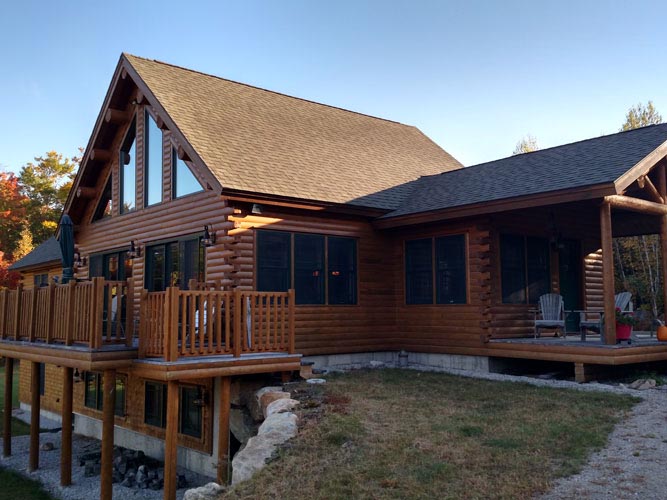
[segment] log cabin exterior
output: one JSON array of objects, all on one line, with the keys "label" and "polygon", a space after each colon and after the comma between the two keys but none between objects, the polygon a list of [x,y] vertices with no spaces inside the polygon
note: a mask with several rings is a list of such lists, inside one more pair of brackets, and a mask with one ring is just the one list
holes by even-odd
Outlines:
[{"label": "log cabin exterior", "polygon": [[[0,356],[22,359],[21,400],[63,416],[63,430],[72,428],[72,414],[103,438],[102,497],[111,498],[111,453],[124,430],[164,440],[165,498],[175,498],[176,447],[198,453],[198,469],[225,480],[228,468],[230,386],[235,380],[256,373],[288,373],[299,369],[301,358],[406,351],[418,357],[518,358],[574,363],[578,380],[584,380],[590,367],[666,360],[667,347],[655,342],[616,346],[614,322],[604,322],[603,341],[533,340],[533,309],[540,293],[562,293],[568,309],[613,312],[612,236],[660,233],[663,251],[667,250],[667,183],[665,176],[667,125],[658,125],[499,160],[466,168],[413,127],[275,93],[159,62],[122,54],[65,207],[75,224],[75,243],[82,260],[73,284],[0,292]],[[213,396],[199,410],[196,430],[183,428],[183,412],[204,394]],[[64,430],[61,477],[64,486],[71,481],[71,453]],[[58,382],[40,397],[40,374]],[[154,399],[164,402],[165,410],[156,416],[146,408]],[[30,468],[38,467],[38,444],[31,447]],[[84,384],[73,384],[74,370],[84,378]],[[4,454],[10,453],[11,441],[5,433]]]}]

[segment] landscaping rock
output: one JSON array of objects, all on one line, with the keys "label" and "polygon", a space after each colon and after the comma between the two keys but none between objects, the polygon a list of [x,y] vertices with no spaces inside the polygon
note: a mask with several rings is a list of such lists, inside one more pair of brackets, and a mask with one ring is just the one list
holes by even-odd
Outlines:
[{"label": "landscaping rock", "polygon": [[371,368],[381,368],[385,366],[385,363],[381,361],[373,360],[371,360],[369,364]]},{"label": "landscaping rock", "polygon": [[306,382],[310,384],[322,384],[326,383],[326,380],[321,378],[310,378],[312,379],[308,379]]},{"label": "landscaping rock", "polygon": [[256,421],[261,421],[263,418],[263,412],[261,406],[261,399],[263,395],[272,392],[283,392],[282,387],[276,386],[270,386],[268,387],[264,387],[260,389],[255,392],[255,397],[251,398],[247,405],[252,417]]},{"label": "landscaping rock", "polygon": [[278,413],[282,413],[292,411],[295,407],[299,405],[299,401],[289,398],[287,399],[279,399],[271,403],[266,407],[265,414],[265,418],[273,414]]},{"label": "landscaping rock", "polygon": [[230,413],[230,431],[239,442],[245,445],[249,439],[256,433],[256,425],[248,413],[243,408],[231,408]]},{"label": "landscaping rock", "polygon": [[226,488],[214,482],[212,482],[200,487],[191,489],[186,491],[184,495],[183,500],[216,500],[225,492]]},{"label": "landscaping rock", "polygon": [[653,379],[638,379],[627,386],[631,389],[640,390],[645,390],[652,389],[656,387],[656,381]]},{"label": "landscaping rock", "polygon": [[54,448],[54,444],[51,442],[46,442],[40,446],[40,450],[43,451],[52,451]]},{"label": "landscaping rock", "polygon": [[260,399],[260,406],[262,417],[265,418],[267,414],[267,409],[269,405],[277,400],[284,399],[289,399],[291,395],[289,392],[279,391],[281,392],[269,392],[262,395]]},{"label": "landscaping rock", "polygon": [[294,413],[286,412],[288,413],[275,413],[267,417],[258,430],[258,437],[266,435],[269,440],[277,444],[284,442],[293,437],[297,434],[298,426],[297,427],[298,419]]}]

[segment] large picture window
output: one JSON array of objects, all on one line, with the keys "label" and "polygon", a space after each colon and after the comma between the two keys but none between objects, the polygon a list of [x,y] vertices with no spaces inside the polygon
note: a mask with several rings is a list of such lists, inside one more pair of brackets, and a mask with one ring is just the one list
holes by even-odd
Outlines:
[{"label": "large picture window", "polygon": [[126,213],[136,209],[136,170],[137,166],[136,149],[136,121],[133,121],[126,135],[121,148],[119,157],[120,173],[120,192],[120,209],[121,213]]},{"label": "large picture window", "polygon": [[163,138],[162,132],[146,108],[145,113],[145,131],[144,154],[144,193],[145,199],[144,206],[150,206],[162,202],[163,189],[162,174]]},{"label": "large picture window", "polygon": [[295,300],[297,304],[331,304],[344,305],[357,304],[357,243],[355,239],[314,234],[293,233],[277,231],[259,230],[257,234],[257,287],[259,291],[286,291],[293,286],[296,294]]},{"label": "large picture window", "polygon": [[203,281],[204,277],[205,256],[200,236],[196,236],[174,241],[148,246],[146,250],[146,263],[147,267],[145,283],[148,291],[162,291],[171,286],[187,289],[190,280]]},{"label": "large picture window", "polygon": [[467,282],[466,237],[462,234],[428,238],[406,241],[405,246],[405,264],[406,304],[463,304],[467,302]]},{"label": "large picture window", "polygon": [[[85,372],[84,379],[85,383],[84,398],[84,405],[85,407],[101,411],[103,410],[103,378],[102,374],[93,372]],[[114,414],[118,416],[125,416],[126,391],[126,385],[125,378],[121,376],[116,376],[115,382],[116,386]]]},{"label": "large picture window", "polygon": [[549,241],[544,238],[530,237],[502,234],[500,240],[502,296],[503,303],[519,304],[524,303],[537,303],[540,296],[550,291],[550,261]]},{"label": "large picture window", "polygon": [[173,198],[178,198],[190,194],[202,191],[203,189],[201,185],[186,163],[178,157],[176,148],[172,147],[172,194]]}]

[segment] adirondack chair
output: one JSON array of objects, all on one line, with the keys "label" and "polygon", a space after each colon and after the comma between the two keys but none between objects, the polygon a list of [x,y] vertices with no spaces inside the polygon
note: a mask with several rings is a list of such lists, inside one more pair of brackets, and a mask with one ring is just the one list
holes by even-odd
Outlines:
[{"label": "adirondack chair", "polygon": [[[589,330],[599,333],[602,337],[603,333],[604,316],[603,312],[580,311],[580,326],[581,340],[586,341],[586,331]],[[619,308],[622,312],[632,312],[633,309],[631,300],[632,296],[631,292],[622,292],[615,295],[615,308]]]},{"label": "adirondack chair", "polygon": [[543,328],[555,329],[558,335],[559,331],[561,336],[565,336],[565,319],[564,302],[562,296],[558,294],[546,294],[539,297],[539,314],[542,319],[535,319],[535,338],[540,337],[540,330]]}]

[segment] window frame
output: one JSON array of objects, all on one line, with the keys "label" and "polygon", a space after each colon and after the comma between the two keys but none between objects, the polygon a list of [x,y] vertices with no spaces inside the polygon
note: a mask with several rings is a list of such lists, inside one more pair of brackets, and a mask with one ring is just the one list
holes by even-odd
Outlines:
[{"label": "window frame", "polygon": [[[289,235],[289,284],[288,289],[295,289],[295,235],[303,235],[320,236],[324,238],[324,303],[295,303],[296,307],[355,307],[360,305],[359,296],[359,238],[352,236],[343,236],[333,235],[315,232],[293,231],[276,230],[268,229],[258,229],[254,231],[254,249],[255,247],[253,287],[259,291],[258,285],[259,277],[259,255],[258,236],[260,231],[269,232],[279,232]],[[347,303],[330,303],[329,298],[329,238],[339,238],[354,241],[354,285],[353,302]]]},{"label": "window frame", "polygon": [[[128,214],[137,211],[137,185],[138,155],[137,124],[137,113],[135,113],[126,132],[118,152],[119,190],[119,196],[118,211],[120,215]],[[133,144],[135,151],[135,157],[133,161],[130,157],[130,162],[134,161],[135,178],[134,187],[134,207],[128,210],[124,210],[124,205],[123,201],[125,192],[124,186],[125,178],[125,167],[130,165],[125,165],[121,157],[121,153],[128,153],[132,146],[128,147],[128,144]],[[134,137],[132,142],[130,142],[131,132],[134,132]]]},{"label": "window frame", "polygon": [[[143,208],[153,207],[165,202],[164,191],[164,150],[165,148],[164,131],[159,128],[157,121],[146,106],[144,112],[143,156],[142,160],[143,188]],[[150,125],[151,121],[155,124],[156,130],[160,131],[160,150],[161,152],[159,164],[158,174],[160,189],[160,200],[149,204],[149,196],[151,176],[149,175],[151,158],[150,154],[151,146]]]},{"label": "window frame", "polygon": [[[167,384],[162,382],[150,380],[144,380],[144,393],[143,416],[143,423],[152,427],[166,429],[167,398]],[[147,389],[149,385],[159,387],[161,403],[157,417],[160,421],[159,425],[153,422],[148,422],[147,411],[148,406],[147,401],[148,390]]]},{"label": "window frame", "polygon": [[[500,285],[499,289],[500,295],[500,303],[504,305],[536,305],[539,301],[539,296],[535,302],[531,302],[530,292],[529,265],[529,259],[528,251],[529,247],[528,240],[542,240],[545,244],[547,260],[546,263],[547,290],[543,293],[552,293],[553,288],[552,277],[552,249],[548,238],[542,235],[520,234],[509,232],[498,232],[498,249],[497,266]],[[509,237],[520,238],[523,244],[523,289],[524,301],[520,302],[516,301],[506,301],[503,289],[503,236]]]},{"label": "window frame", "polygon": [[[99,372],[87,371],[83,374],[84,390],[84,395],[83,400],[85,408],[95,411],[103,411],[103,374]],[[119,391],[115,391],[114,414],[117,417],[124,418],[127,414],[127,377],[123,374],[117,373],[115,377],[115,385],[121,382],[124,388],[123,393],[122,405],[118,404]],[[88,403],[88,386],[89,376],[92,376],[95,386],[95,405],[91,407]],[[118,412],[119,406],[121,411]]]},{"label": "window frame", "polygon": [[[426,306],[448,307],[466,306],[471,304],[470,293],[470,266],[469,235],[469,231],[456,231],[429,236],[406,239],[403,242],[403,302],[405,306],[413,307]],[[436,251],[437,247],[436,240],[453,236],[463,236],[464,254],[465,298],[465,302],[438,302],[438,289]],[[408,293],[407,244],[412,241],[417,241],[420,240],[430,240],[431,244],[431,301],[424,303],[414,303],[408,302]]]},{"label": "window frame", "polygon": [[[167,249],[169,244],[178,244],[178,253],[179,279],[183,272],[185,260],[185,242],[198,240],[197,250],[202,259],[200,265],[202,276],[202,281],[206,281],[207,263],[207,252],[202,243],[203,233],[193,233],[173,239],[166,239],[150,242],[146,244],[143,252],[144,260],[144,277],[143,281],[145,289],[149,291],[157,291],[153,289],[153,263],[149,257],[149,253],[153,248],[161,246],[165,247],[165,271],[167,268]],[[164,290],[171,286],[167,277],[167,273],[165,272],[165,283]],[[180,287],[183,291],[187,289],[187,283],[185,279]]]},{"label": "window frame", "polygon": [[[201,183],[188,163],[184,160],[178,159],[178,148],[173,142],[170,144],[171,148],[171,166],[170,170],[171,176],[171,199],[174,200],[180,199],[204,192],[205,190]],[[177,173],[178,161],[182,161],[183,163],[193,176],[199,185],[201,189],[177,196]]]},{"label": "window frame", "polygon": [[189,432],[185,432],[184,427],[184,417],[187,407],[183,404],[185,400],[184,393],[186,391],[197,391],[197,395],[196,399],[202,398],[205,391],[204,387],[200,385],[183,384],[179,386],[179,405],[178,428],[178,433],[188,437],[201,440],[204,436],[204,411],[203,406],[199,405],[199,430],[197,435]]}]

